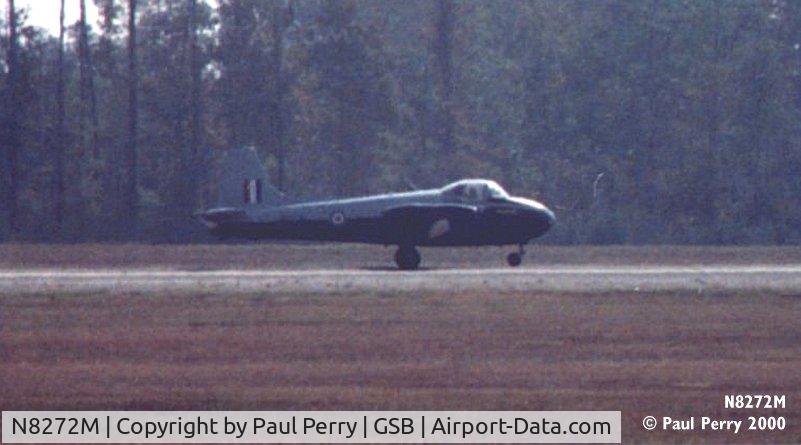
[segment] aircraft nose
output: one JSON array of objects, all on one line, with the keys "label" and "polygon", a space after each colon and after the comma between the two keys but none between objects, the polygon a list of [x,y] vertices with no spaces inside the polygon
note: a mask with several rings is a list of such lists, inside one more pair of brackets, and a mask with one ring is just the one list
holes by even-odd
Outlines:
[{"label": "aircraft nose", "polygon": [[553,211],[541,203],[533,199],[519,198],[511,198],[511,200],[521,206],[525,215],[525,228],[526,234],[532,238],[539,237],[550,229],[556,222],[556,218]]},{"label": "aircraft nose", "polygon": [[554,226],[556,222],[556,218],[553,211],[539,202],[533,201],[530,211],[533,218],[532,224],[533,231],[532,235],[535,237],[541,236]]},{"label": "aircraft nose", "polygon": [[544,211],[545,213],[549,228],[554,226],[556,223],[556,217],[553,211],[550,209],[546,207]]},{"label": "aircraft nose", "polygon": [[556,224],[556,217],[552,210],[544,206],[536,210],[537,218],[537,228],[538,236],[543,234]]}]

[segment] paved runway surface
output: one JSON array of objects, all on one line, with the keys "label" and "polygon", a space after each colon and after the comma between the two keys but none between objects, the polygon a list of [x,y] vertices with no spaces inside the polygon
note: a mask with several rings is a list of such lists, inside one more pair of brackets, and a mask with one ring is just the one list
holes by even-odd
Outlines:
[{"label": "paved runway surface", "polygon": [[723,290],[767,290],[789,292],[801,291],[801,264],[793,265],[752,265],[748,266],[712,265],[679,267],[671,266],[562,266],[529,268],[439,269],[404,272],[393,270],[306,270],[290,271],[252,270],[185,271],[177,270],[102,270],[68,269],[0,270],[0,292],[8,293],[57,292],[92,292],[237,291],[307,292],[458,291],[482,289],[493,291],[571,291],[588,292],[673,290],[694,291]]}]

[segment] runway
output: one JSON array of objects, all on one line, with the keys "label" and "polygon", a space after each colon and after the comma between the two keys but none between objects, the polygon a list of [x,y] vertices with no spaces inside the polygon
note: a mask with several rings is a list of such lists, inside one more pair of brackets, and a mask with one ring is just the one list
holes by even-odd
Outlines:
[{"label": "runway", "polygon": [[388,269],[300,270],[206,270],[202,271],[134,269],[54,269],[0,270],[0,293],[143,292],[304,292],[313,293],[423,291],[473,291],[477,289],[502,292],[533,291],[607,292],[614,291],[715,291],[759,290],[787,292],[801,291],[801,264],[769,265],[629,266],[594,266],[590,265],[525,267],[521,268],[437,269],[404,272]]},{"label": "runway", "polygon": [[[5,245],[0,246],[0,409],[63,410],[82,406],[110,410],[256,410],[260,409],[335,410],[443,410],[464,408],[488,410],[571,409],[622,410],[626,440],[637,443],[687,441],[675,433],[644,430],[642,418],[660,413],[677,418],[705,415],[726,419],[721,395],[765,391],[801,400],[801,323],[801,247],[585,246],[532,246],[521,268],[512,269],[503,262],[508,249],[423,249],[422,271],[398,272],[391,263],[394,248],[348,245]],[[786,431],[744,431],[734,439],[749,443],[797,443],[799,432],[788,424]],[[698,440],[714,443],[730,442],[733,436],[711,432]],[[777,414],[792,419],[801,418],[798,403]]]}]

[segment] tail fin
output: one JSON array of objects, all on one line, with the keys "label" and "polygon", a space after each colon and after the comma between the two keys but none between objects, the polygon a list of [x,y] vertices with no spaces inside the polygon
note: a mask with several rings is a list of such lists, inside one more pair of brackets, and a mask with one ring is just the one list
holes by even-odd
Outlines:
[{"label": "tail fin", "polygon": [[229,150],[222,164],[221,176],[218,203],[218,207],[236,207],[234,208],[266,205],[279,205],[283,200],[283,195],[269,183],[268,176],[253,147],[242,148]]}]

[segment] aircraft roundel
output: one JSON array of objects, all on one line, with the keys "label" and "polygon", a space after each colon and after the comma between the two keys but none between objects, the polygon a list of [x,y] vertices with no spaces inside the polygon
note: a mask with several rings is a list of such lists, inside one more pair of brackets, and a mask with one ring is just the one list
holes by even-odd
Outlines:
[{"label": "aircraft roundel", "polygon": [[345,217],[342,212],[336,212],[331,215],[331,221],[336,227],[345,223]]}]

